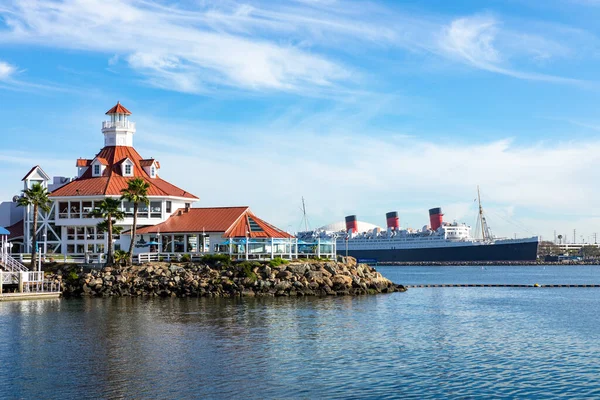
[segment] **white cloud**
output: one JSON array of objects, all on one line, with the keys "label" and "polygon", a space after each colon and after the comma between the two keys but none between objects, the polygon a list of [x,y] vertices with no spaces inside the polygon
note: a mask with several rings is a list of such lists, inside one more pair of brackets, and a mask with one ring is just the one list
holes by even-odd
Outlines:
[{"label": "white cloud", "polygon": [[441,41],[442,48],[463,58],[476,66],[489,63],[494,64],[500,62],[500,56],[494,46],[494,41],[497,34],[497,21],[490,17],[473,17],[471,18],[460,18],[455,20],[446,28]]},{"label": "white cloud", "polygon": [[8,29],[0,32],[0,43],[17,43],[100,52],[106,54],[110,66],[120,59],[127,60],[130,67],[141,74],[153,86],[190,93],[198,93],[225,87],[248,90],[286,91],[310,93],[335,87],[352,87],[365,83],[359,78],[372,72],[368,68],[361,72],[360,61],[352,67],[346,62],[348,54],[358,60],[364,59],[363,54],[391,48],[430,53],[488,71],[517,78],[575,84],[573,79],[525,71],[510,65],[510,57],[527,55],[537,61],[570,54],[570,50],[551,38],[552,32],[531,33],[526,29],[508,29],[495,17],[478,15],[458,18],[449,22],[444,18],[404,13],[398,6],[389,8],[366,2],[324,1],[308,1],[287,3],[255,1],[249,4],[232,1],[222,2],[210,1],[176,6],[159,1],[109,0],[70,1],[66,0],[49,0],[27,1],[9,0],[0,13]]},{"label": "white cloud", "polygon": [[[556,83],[583,84],[581,80],[540,73],[522,71],[511,66],[507,60],[510,56],[524,53],[531,54],[535,60],[547,59],[557,55],[564,56],[570,54],[569,50],[563,46],[550,40],[535,35],[501,30],[499,21],[492,16],[475,16],[456,19],[443,29],[438,42],[441,50],[453,58],[480,69],[520,79],[552,82]],[[503,41],[503,48],[507,54],[502,53],[496,44],[499,40]]]},{"label": "white cloud", "polygon": [[90,50],[111,54],[125,57],[132,68],[147,76],[152,84],[187,92],[197,92],[215,85],[224,85],[247,89],[269,89],[293,91],[331,85],[350,74],[346,68],[320,55],[258,35],[243,35],[245,26],[257,23],[243,21],[253,15],[251,8],[243,13],[227,13],[227,24],[218,27],[219,21],[211,7],[194,11],[169,8],[158,3],[133,2],[124,0],[74,2],[42,0],[35,2],[11,2],[12,8],[3,15],[11,30],[0,33],[0,42],[15,42],[57,47]]},{"label": "white cloud", "polygon": [[9,79],[15,74],[16,70],[14,66],[3,61],[0,61],[0,81],[4,81]]},{"label": "white cloud", "polygon": [[[158,131],[144,131],[144,136],[137,137],[140,153],[160,159],[162,176],[179,184],[201,198],[200,206],[249,205],[262,216],[287,229],[290,224],[296,230],[300,215],[297,207],[301,197],[306,197],[312,224],[316,226],[341,219],[346,215],[358,214],[360,219],[383,225],[385,211],[400,210],[402,222],[418,229],[427,222],[427,209],[436,206],[444,207],[447,219],[474,223],[476,187],[481,186],[484,205],[491,213],[489,221],[495,233],[505,236],[534,234],[551,235],[549,228],[566,230],[573,229],[555,215],[571,215],[570,221],[583,220],[587,214],[600,216],[600,189],[590,183],[596,179],[595,167],[600,160],[600,141],[518,144],[509,139],[481,143],[431,142],[401,135],[396,139],[366,135],[362,132],[333,133],[316,130],[296,130],[292,128],[274,131],[269,127],[219,127],[215,129],[201,122],[203,134],[199,139],[196,126],[172,126],[179,136],[166,138]],[[181,171],[197,171],[198,179],[188,179]],[[161,126],[161,122],[152,122],[149,126]],[[581,226],[581,230],[594,228]]]},{"label": "white cloud", "polygon": [[0,60],[0,89],[15,91],[28,92],[53,91],[66,91],[71,90],[66,88],[51,84],[41,84],[25,81],[20,79],[16,79],[17,75],[19,75],[24,71],[16,69],[17,67],[4,61]]},{"label": "white cloud", "polygon": [[[405,135],[401,132],[382,133],[370,131],[368,136],[351,117],[338,129],[318,115],[314,121],[299,122],[294,120],[242,126],[206,121],[184,121],[137,115],[138,130],[134,143],[142,156],[157,158],[161,163],[161,176],[200,197],[199,206],[249,205],[261,216],[282,228],[296,230],[301,219],[298,207],[303,196],[306,200],[311,223],[316,226],[342,219],[345,215],[356,214],[363,220],[383,225],[385,212],[398,210],[403,226],[419,228],[426,224],[428,208],[442,206],[447,220],[457,220],[474,224],[476,212],[476,186],[481,185],[483,205],[489,212],[488,221],[495,233],[503,236],[539,234],[550,238],[554,229],[564,233],[577,228],[581,235],[591,235],[597,226],[585,220],[592,218],[600,219],[600,187],[593,184],[597,179],[596,167],[600,161],[600,140],[593,139],[522,145],[510,139],[466,143],[456,139],[431,141]],[[19,190],[19,180],[32,165],[39,164],[51,175],[75,174],[72,159],[50,159],[42,154],[5,151],[0,153],[0,165],[6,184],[0,191],[8,199]],[[93,154],[76,154],[85,157]]]}]

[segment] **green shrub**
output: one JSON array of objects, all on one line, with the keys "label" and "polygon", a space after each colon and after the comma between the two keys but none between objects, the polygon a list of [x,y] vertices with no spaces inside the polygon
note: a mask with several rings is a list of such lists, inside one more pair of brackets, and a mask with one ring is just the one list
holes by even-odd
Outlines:
[{"label": "green shrub", "polygon": [[227,266],[231,265],[231,260],[229,256],[230,255],[222,254],[207,254],[202,257],[201,262],[212,266],[219,265],[223,265]]},{"label": "green shrub", "polygon": [[311,257],[307,260],[315,262],[321,262],[334,261],[334,259],[332,259],[325,257]]},{"label": "green shrub", "polygon": [[189,254],[185,254],[181,255],[181,259],[180,257],[181,262],[190,262],[191,260],[191,255]]},{"label": "green shrub", "polygon": [[269,261],[269,266],[271,267],[275,267],[289,263],[289,261],[281,258],[282,257],[277,257]]},{"label": "green shrub", "polygon": [[79,276],[75,270],[70,270],[67,274],[65,278],[68,283],[73,284],[77,282],[79,278]]},{"label": "green shrub", "polygon": [[243,261],[237,264],[238,271],[244,276],[248,278],[253,282],[255,282],[258,280],[258,276],[256,274],[253,270],[254,268],[259,267],[262,265],[258,262],[254,261]]}]

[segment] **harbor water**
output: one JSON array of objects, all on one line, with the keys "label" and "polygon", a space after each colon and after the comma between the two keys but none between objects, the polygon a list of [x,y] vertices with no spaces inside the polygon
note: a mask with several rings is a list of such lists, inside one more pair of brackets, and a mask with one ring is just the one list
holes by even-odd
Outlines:
[{"label": "harbor water", "polygon": [[[87,298],[0,303],[0,398],[14,398],[332,398],[600,398],[600,288],[482,288],[420,288],[401,293],[359,297],[204,299]],[[383,275],[400,284],[487,283],[549,284],[553,283],[600,284],[600,266],[488,266],[483,267],[379,267]]]}]

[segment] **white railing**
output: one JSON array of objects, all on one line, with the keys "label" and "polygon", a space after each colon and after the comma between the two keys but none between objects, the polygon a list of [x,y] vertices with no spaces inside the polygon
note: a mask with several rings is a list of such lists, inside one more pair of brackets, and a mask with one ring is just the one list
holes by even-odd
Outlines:
[{"label": "white railing", "polygon": [[[214,252],[212,253],[140,253],[136,255],[138,264],[148,263],[149,262],[171,262],[169,261],[181,262],[183,255],[190,256],[189,260],[195,262],[200,261],[204,255],[211,254],[213,255],[218,254],[230,255],[232,259],[244,259],[246,256],[245,252],[228,254],[230,252]],[[336,259],[336,253],[305,253],[301,254],[286,252],[253,252],[248,253],[248,259],[257,260],[269,260],[273,258],[293,259],[296,258],[323,258]]]},{"label": "white railing", "polygon": [[[37,274],[35,275],[31,275],[28,277],[22,277],[23,287],[23,292],[28,293],[55,293],[61,291],[61,287],[60,282],[57,282],[44,280],[44,276],[43,272],[30,272],[30,274]],[[26,280],[31,277],[33,279]]]},{"label": "white railing", "polygon": [[15,272],[6,272],[0,271],[0,294],[2,294],[4,290],[3,285],[18,285],[18,291],[21,293],[57,293],[61,291],[61,287],[60,282],[48,281],[44,279],[44,273],[39,271]]},{"label": "white railing", "polygon": [[203,256],[209,253],[138,253],[137,256],[137,263],[141,264],[149,262],[160,262],[164,261],[166,262],[175,261],[179,262],[182,258],[185,255],[189,256],[191,261],[200,261]]},{"label": "white railing", "polygon": [[8,254],[2,254],[2,256],[0,259],[0,267],[1,267],[7,271],[10,272],[28,271],[28,268],[24,266],[21,262],[18,261],[10,255]]},{"label": "white railing", "polygon": [[8,272],[0,271],[0,287],[5,284],[17,284],[19,281],[19,272]]},{"label": "white railing", "polygon": [[135,129],[135,122],[125,121],[103,121],[102,124],[102,129],[120,128],[129,129]]},{"label": "white railing", "polygon": [[[77,264],[84,263],[88,264],[105,263],[106,255],[102,253],[90,253],[86,254],[82,253],[74,254],[46,254],[42,253],[37,255],[41,258],[42,262],[52,262],[70,264]],[[15,259],[21,262],[31,262],[31,253],[14,253],[13,255]]]}]

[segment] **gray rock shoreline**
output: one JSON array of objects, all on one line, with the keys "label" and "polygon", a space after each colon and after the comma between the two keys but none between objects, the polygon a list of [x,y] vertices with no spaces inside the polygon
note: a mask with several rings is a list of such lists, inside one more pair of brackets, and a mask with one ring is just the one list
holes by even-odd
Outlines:
[{"label": "gray rock shoreline", "polygon": [[264,296],[300,296],[361,295],[398,292],[407,290],[403,286],[394,284],[370,266],[363,264],[356,264],[356,260],[350,257],[339,262],[307,260],[277,265],[273,263],[252,261],[232,262],[225,260],[201,263],[151,263],[139,266],[123,267],[106,267],[102,269],[94,269],[84,272],[82,268],[59,269],[47,278],[62,283],[64,297],[150,296],[169,297],[231,297]]}]

